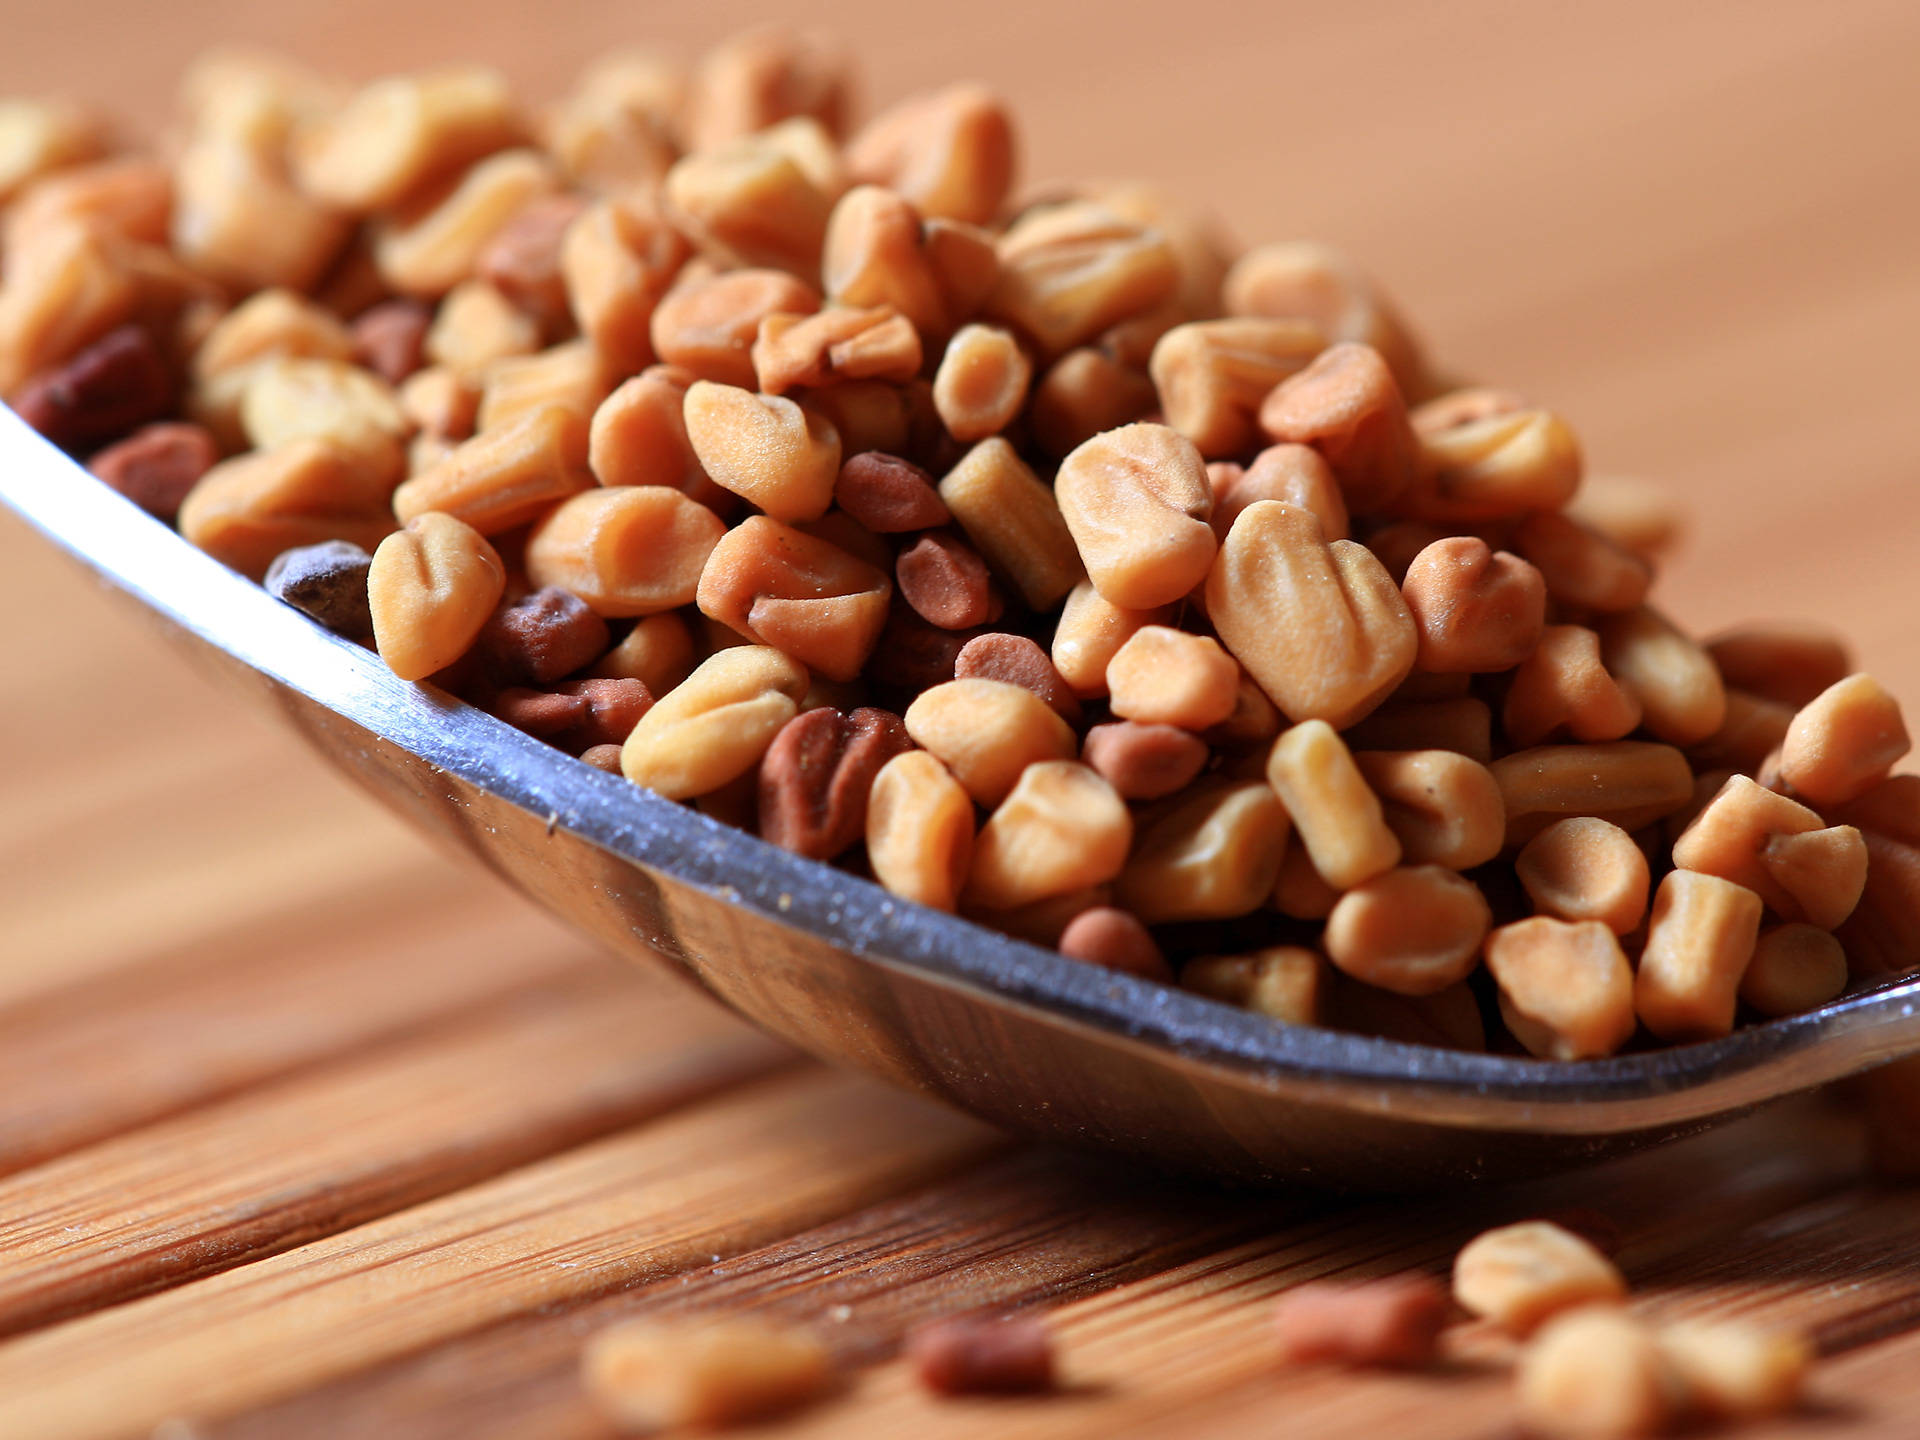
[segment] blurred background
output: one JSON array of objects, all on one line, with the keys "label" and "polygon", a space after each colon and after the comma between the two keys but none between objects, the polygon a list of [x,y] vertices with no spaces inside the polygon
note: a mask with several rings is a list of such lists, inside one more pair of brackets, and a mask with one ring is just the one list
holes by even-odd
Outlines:
[{"label": "blurred background", "polygon": [[[1692,511],[1692,533],[1655,596],[1697,632],[1759,614],[1824,618],[1856,636],[1863,663],[1920,703],[1920,263],[1920,7],[1907,0],[1830,3],[1450,3],[1078,5],[982,0],[947,6],[832,0],[807,8],[807,22],[838,35],[861,62],[867,109],[947,78],[979,77],[1004,91],[1022,121],[1025,177],[1136,176],[1209,208],[1239,241],[1317,237],[1349,250],[1395,296],[1445,368],[1526,391],[1564,413],[1584,438],[1592,469],[1669,483]],[[212,934],[290,945],[304,905],[334,914],[341,899],[455,884],[417,842],[311,765],[292,740],[199,681],[10,522],[0,522],[0,591],[10,662],[0,674],[0,918],[16,959],[0,978],[0,999],[128,963],[148,937],[175,949]],[[558,93],[584,62],[618,46],[648,46],[685,57],[770,11],[750,0],[675,6],[605,0],[290,3],[286,0],[74,0],[59,7],[3,0],[1,91],[66,94],[110,107],[157,137],[187,61],[216,42],[270,46],[355,79],[462,57],[501,66],[536,100]]]}]

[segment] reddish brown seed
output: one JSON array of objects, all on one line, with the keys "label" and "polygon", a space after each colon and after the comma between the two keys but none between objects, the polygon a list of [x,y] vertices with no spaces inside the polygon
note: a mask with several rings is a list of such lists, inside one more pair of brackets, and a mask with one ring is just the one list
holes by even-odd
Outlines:
[{"label": "reddish brown seed", "polygon": [[608,743],[595,745],[582,752],[579,758],[595,768],[611,774],[620,774],[621,745]]},{"label": "reddish brown seed", "polygon": [[875,777],[888,760],[912,747],[900,718],[889,711],[864,707],[847,714],[829,706],[798,714],[777,733],[761,764],[759,780],[759,831],[766,840],[808,858],[830,861],[864,836],[868,798]]},{"label": "reddish brown seed", "polygon": [[566,230],[588,207],[585,198],[567,193],[538,197],[523,207],[497,231],[480,252],[476,265],[477,274],[517,306],[551,328],[569,315],[568,295],[561,267],[561,249]]},{"label": "reddish brown seed", "polygon": [[958,654],[973,633],[947,630],[928,623],[897,597],[865,671],[869,680],[894,690],[916,693],[953,679]]},{"label": "reddish brown seed", "polygon": [[1077,724],[1081,715],[1081,705],[1044,650],[1028,637],[1004,633],[991,633],[970,639],[956,657],[954,678],[983,678],[1018,685],[1035,693],[1069,724]]},{"label": "reddish brown seed", "polygon": [[165,362],[147,331],[129,324],[109,333],[61,366],[31,379],[12,399],[12,406],[22,419],[50,441],[68,450],[81,450],[119,438],[138,427],[165,415],[172,405],[173,384]]},{"label": "reddish brown seed", "polygon": [[433,309],[418,300],[402,298],[377,304],[357,318],[352,325],[353,357],[356,363],[376,373],[393,385],[399,385],[424,365],[424,344],[433,319]]},{"label": "reddish brown seed", "polygon": [[607,623],[570,590],[549,586],[498,608],[483,627],[477,643],[500,684],[538,686],[553,683],[594,661],[610,646]]},{"label": "reddish brown seed", "polygon": [[584,697],[523,687],[509,687],[496,695],[490,708],[496,716],[515,728],[538,738],[549,739],[578,724],[586,718],[588,703]]},{"label": "reddish brown seed", "polygon": [[922,1385],[941,1394],[1032,1393],[1051,1389],[1054,1382],[1052,1341],[1044,1322],[1031,1318],[990,1319],[981,1317],[963,1317],[925,1324],[908,1335],[904,1351]]},{"label": "reddish brown seed", "polygon": [[565,682],[557,688],[561,693],[582,698],[586,704],[586,712],[571,728],[553,738],[563,748],[580,753],[605,745],[621,746],[655,701],[647,685],[636,679],[599,677]]},{"label": "reddish brown seed", "polygon": [[1280,1362],[1289,1365],[1327,1364],[1366,1368],[1420,1368],[1434,1360],[1439,1337],[1449,1315],[1449,1298],[1444,1285],[1426,1275],[1403,1275],[1351,1284],[1312,1282],[1294,1287],[1283,1295],[1273,1311]]},{"label": "reddish brown seed", "polygon": [[150,514],[172,524],[188,492],[220,458],[219,448],[211,433],[196,424],[163,422],[144,427],[129,437],[94,454],[87,468],[100,480]]},{"label": "reddish brown seed", "polygon": [[985,561],[961,539],[949,533],[936,532],[925,535],[898,555],[894,568],[901,595],[916,613],[932,624],[947,630],[960,630],[988,623],[1001,611]]},{"label": "reddish brown seed", "polygon": [[1075,916],[1062,932],[1057,947],[1063,955],[1095,965],[1169,983],[1174,976],[1162,952],[1145,926],[1129,912],[1106,906],[1096,906]]},{"label": "reddish brown seed", "polygon": [[929,529],[949,524],[951,517],[927,471],[899,457],[873,450],[850,457],[842,463],[834,494],[836,504],[876,534],[884,534]]},{"label": "reddish brown seed", "polygon": [[1178,792],[1196,778],[1207,763],[1209,748],[1198,736],[1171,725],[1122,721],[1093,726],[1085,738],[1082,760],[1106,779],[1122,797],[1135,802],[1158,799]]}]

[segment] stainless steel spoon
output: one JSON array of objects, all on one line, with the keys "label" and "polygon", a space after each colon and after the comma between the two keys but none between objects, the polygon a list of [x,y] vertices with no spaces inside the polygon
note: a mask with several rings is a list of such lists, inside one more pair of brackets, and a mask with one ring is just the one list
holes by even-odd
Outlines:
[{"label": "stainless steel spoon", "polygon": [[1098,969],[894,898],[870,882],[794,856],[576,761],[455,700],[397,679],[368,651],[331,635],[133,508],[0,408],[0,499],[237,685],[276,709],[325,757],[422,828],[467,850],[562,917],[628,957],[673,968],[761,1027],[827,1060],[857,1066],[1020,1131],[1129,1152],[1162,1167],[1242,1180],[1393,1190],[1545,1171],[1658,1143],[1920,1049],[1920,976],[1711,1042],[1574,1064],[1448,1051],[1274,1022],[1162,986]]}]

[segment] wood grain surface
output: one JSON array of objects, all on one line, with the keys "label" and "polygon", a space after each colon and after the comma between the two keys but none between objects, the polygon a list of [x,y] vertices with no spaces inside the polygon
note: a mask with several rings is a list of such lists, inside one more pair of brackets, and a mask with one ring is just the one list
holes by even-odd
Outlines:
[{"label": "wood grain surface", "polygon": [[[848,1376],[825,1405],[764,1433],[796,1437],[1496,1437],[1514,1434],[1505,1342],[1471,1324],[1449,1332],[1449,1363],[1435,1375],[1276,1374],[1265,1341],[1272,1298],[1306,1277],[1436,1270],[1483,1224],[1579,1203],[1618,1221],[1637,1304],[1653,1315],[1736,1314],[1808,1328],[1823,1355],[1808,1410],[1750,1435],[1906,1438],[1920,1432],[1920,1195],[1866,1182],[1851,1121],[1825,1101],[1802,1102],[1658,1154],[1529,1186],[1390,1202],[1218,1194],[1011,1142],[972,1122],[801,1060],[684,993],[619,967],[484,877],[450,862],[317,767],[292,739],[211,688],[9,520],[0,529],[0,1437],[603,1437],[575,1376],[582,1337],[624,1317],[756,1312],[818,1329]],[[943,8],[835,0],[807,11],[861,55],[873,104],[956,73],[992,80],[1020,108],[1027,175],[1138,175],[1206,205],[1242,240],[1315,236],[1343,245],[1383,278],[1450,370],[1526,388],[1575,421],[1595,470],[1660,479],[1694,512],[1693,537],[1661,582],[1667,606],[1700,630],[1758,614],[1826,619],[1855,635],[1864,664],[1920,704],[1920,86],[1920,11],[1908,0],[1796,6],[1783,3],[1447,4],[1088,6],[985,0]],[[152,132],[184,61],[215,41],[277,44],[356,77],[457,56],[496,62],[537,95],[609,45],[651,42],[683,54],[766,12],[764,5],[449,4],[0,0],[7,39],[0,91],[65,91],[115,105]],[[903,1331],[924,1318],[980,1307],[1047,1311],[1070,1383],[1040,1402],[936,1402],[895,1358]]]}]

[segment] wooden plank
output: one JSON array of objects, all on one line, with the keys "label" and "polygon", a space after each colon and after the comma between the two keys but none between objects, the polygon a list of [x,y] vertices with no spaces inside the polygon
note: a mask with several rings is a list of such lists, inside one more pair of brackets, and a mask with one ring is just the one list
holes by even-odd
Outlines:
[{"label": "wooden plank", "polygon": [[1001,1141],[977,1123],[855,1079],[814,1071],[785,1076],[287,1253],[0,1345],[0,1432],[49,1439],[143,1433],[170,1417],[217,1418],[510,1317],[678,1273],[747,1250],[949,1172]]},{"label": "wooden plank", "polygon": [[1021,1156],[696,1275],[496,1327],[216,1426],[210,1440],[299,1440],[333,1433],[406,1434],[414,1440],[597,1436],[606,1432],[576,1383],[581,1337],[627,1317],[749,1311],[816,1328],[850,1368],[885,1360],[913,1323],[959,1310],[1052,1307],[1077,1384],[1069,1397],[1020,1408],[929,1401],[892,1365],[857,1383],[853,1399],[799,1420],[795,1435],[969,1434],[1019,1425],[1037,1437],[1122,1427],[1142,1404],[1165,1423],[1223,1389],[1258,1385],[1269,1367],[1265,1310],[1274,1295],[1300,1280],[1326,1274],[1443,1267],[1462,1239],[1494,1221],[1597,1200],[1630,1237],[1623,1259],[1636,1273],[1700,1250],[1704,1237],[1731,1225],[1763,1226],[1798,1204],[1828,1205],[1853,1180],[1858,1139],[1818,1113],[1784,1116],[1581,1176],[1445,1200],[1356,1202],[1305,1197],[1235,1197],[1187,1187],[1155,1187],[1112,1167],[1041,1155]]},{"label": "wooden plank", "polygon": [[179,945],[164,929],[155,933],[150,958],[121,972],[80,981],[0,1009],[0,1176],[66,1150],[497,999],[504,992],[579,971],[611,970],[616,965],[478,873],[435,864],[362,890],[350,906],[329,900],[281,907],[251,921],[222,923],[217,943]]},{"label": "wooden plank", "polygon": [[[886,1359],[910,1326],[936,1316],[985,1307],[1010,1309],[1061,1301],[1141,1278],[1245,1238],[1253,1228],[1273,1224],[1274,1206],[1180,1186],[1152,1184],[1113,1164],[1030,1148],[986,1163],[961,1176],[674,1280],[515,1320],[214,1425],[204,1440],[322,1440],[340,1434],[406,1434],[414,1440],[484,1440],[488,1437],[601,1435],[606,1429],[577,1384],[581,1336],[638,1314],[657,1319],[695,1313],[751,1311],[819,1331],[843,1367]],[[1284,1208],[1301,1216],[1332,1203],[1301,1198]]]},{"label": "wooden plank", "polygon": [[514,992],[471,1014],[126,1134],[0,1181],[0,1334],[12,1334],[272,1255],[649,1119],[798,1062],[795,1053],[759,1035],[691,993],[597,967],[539,988]]}]

